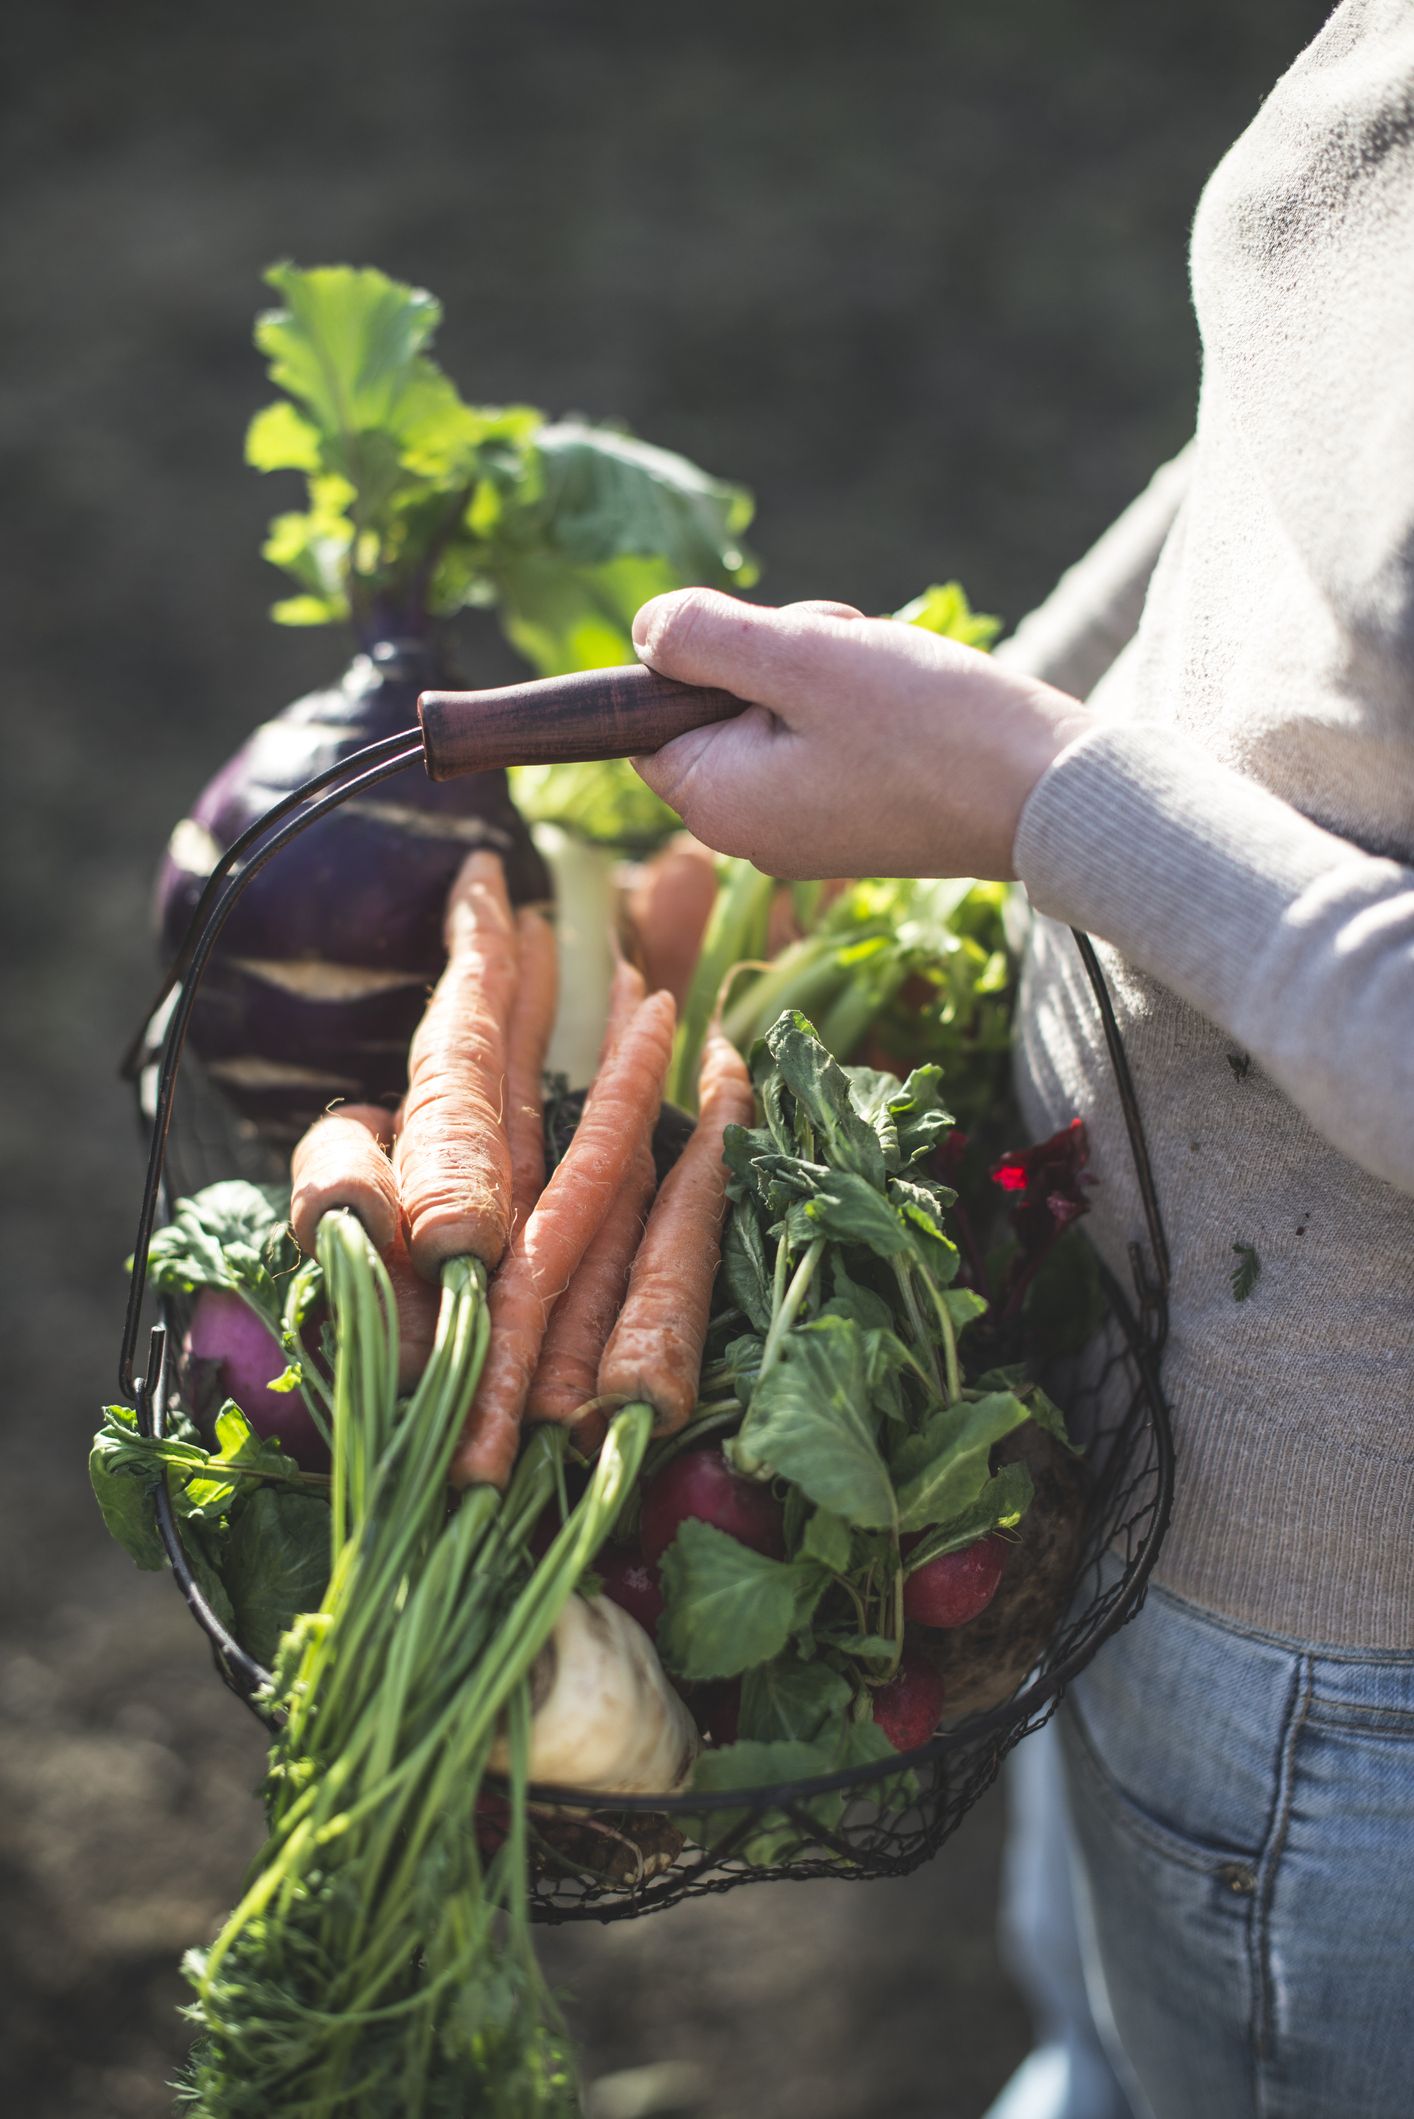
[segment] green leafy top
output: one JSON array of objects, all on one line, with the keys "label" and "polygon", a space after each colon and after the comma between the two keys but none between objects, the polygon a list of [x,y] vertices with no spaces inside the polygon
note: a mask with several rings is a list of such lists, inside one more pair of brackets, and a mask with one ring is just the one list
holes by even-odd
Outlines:
[{"label": "green leafy top", "polygon": [[306,478],[307,507],[273,519],[264,555],[293,576],[300,592],[274,607],[280,622],[312,625],[351,617],[361,633],[412,631],[473,603],[496,603],[511,640],[544,675],[633,659],[628,627],[638,604],[660,590],[695,582],[745,585],[755,574],[739,540],[753,509],[744,490],[713,480],[680,457],[613,430],[574,422],[552,425],[533,407],[469,407],[427,352],[442,312],[432,295],[367,268],[331,266],[302,270],[286,262],[266,273],[284,305],[259,317],[254,337],[284,398],[257,414],[247,435],[246,459],[260,471],[294,470]]}]

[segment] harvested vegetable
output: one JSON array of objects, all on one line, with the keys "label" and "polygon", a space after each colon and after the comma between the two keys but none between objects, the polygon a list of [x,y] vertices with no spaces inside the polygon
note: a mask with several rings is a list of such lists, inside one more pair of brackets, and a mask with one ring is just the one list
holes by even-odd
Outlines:
[{"label": "harvested vegetable", "polygon": [[[633,1260],[643,1237],[645,1221],[657,1181],[651,1148],[646,1142],[636,1155],[601,1224],[552,1313],[528,1393],[525,1416],[532,1421],[553,1421],[573,1426],[582,1420],[596,1421],[598,1410],[586,1415],[585,1408],[596,1399],[599,1368],[604,1349],[623,1306]],[[594,1430],[587,1426],[580,1439],[582,1447]]]},{"label": "harvested vegetable", "polygon": [[302,1252],[313,1255],[318,1224],[325,1212],[341,1206],[355,1213],[379,1252],[388,1250],[402,1221],[398,1190],[387,1151],[393,1136],[393,1116],[379,1106],[343,1105],[319,1118],[297,1144],[292,1159],[291,1225]]},{"label": "harvested vegetable", "polygon": [[686,1451],[670,1460],[644,1487],[640,1520],[640,1543],[645,1560],[655,1567],[673,1542],[685,1521],[702,1521],[754,1551],[777,1558],[784,1556],[782,1510],[769,1489],[736,1473],[717,1447]]},{"label": "harvested vegetable", "polygon": [[555,1169],[495,1281],[491,1298],[492,1346],[452,1468],[453,1482],[461,1488],[483,1481],[503,1487],[514,1462],[525,1403],[552,1310],[586,1252],[629,1168],[652,1139],[671,1050],[675,1013],[670,995],[652,995],[640,1005],[592,1086],[569,1148]]},{"label": "harvested vegetable", "polygon": [[[528,1771],[534,1782],[618,1793],[674,1792],[688,1781],[699,1746],[697,1728],[684,1703],[668,1684],[645,1630],[620,1601],[601,1596],[570,1598],[530,1674],[532,1710]],[[489,1756],[492,1771],[510,1768],[510,1745],[502,1739]]]},{"label": "harvested vegetable", "polygon": [[648,1401],[657,1413],[657,1433],[674,1433],[686,1423],[696,1402],[726,1201],[726,1171],[722,1144],[727,1128],[747,1124],[754,1115],[754,1094],[746,1066],[728,1040],[715,1031],[708,1037],[699,1086],[699,1119],[692,1137],[656,1197],[632,1268],[628,1294],[599,1364],[598,1389],[600,1397]]},{"label": "harvested vegetable", "polygon": [[409,1081],[397,1151],[397,1179],[413,1262],[425,1278],[434,1279],[444,1260],[472,1255],[494,1269],[505,1248],[512,1217],[512,1170],[505,1124],[506,1031],[516,984],[516,936],[501,865],[492,854],[474,853],[460,869],[446,913],[447,963],[415,1034],[408,1060]]},{"label": "harvested vegetable", "polygon": [[546,1164],[544,1139],[542,1078],[555,1016],[558,977],[555,935],[548,921],[538,912],[525,908],[516,917],[517,959],[517,986],[507,1032],[505,1120],[512,1169],[512,1228],[522,1226],[544,1187]]},{"label": "harvested vegetable", "polygon": [[[255,417],[246,442],[247,461],[262,471],[304,476],[309,504],[274,519],[264,554],[296,584],[274,615],[285,624],[349,623],[361,650],[340,683],[301,700],[259,729],[211,781],[173,833],[156,891],[163,961],[177,963],[190,920],[222,855],[274,802],[365,745],[415,728],[418,692],[456,686],[445,623],[470,603],[494,603],[511,640],[542,675],[632,659],[631,616],[652,593],[691,583],[746,586],[754,572],[738,540],[752,509],[745,493],[617,430],[549,421],[530,407],[469,407],[427,352],[442,313],[430,294],[370,270],[278,265],[267,275],[283,305],[258,319],[255,338],[284,397]],[[192,1044],[232,1102],[273,1139],[288,1144],[335,1098],[391,1103],[403,1089],[402,1058],[439,963],[442,901],[461,860],[477,846],[500,855],[516,902],[546,897],[548,876],[499,770],[439,783],[408,770],[312,823],[245,889],[212,956],[193,1010]]]},{"label": "harvested vegetable", "polygon": [[949,1553],[941,1554],[907,1571],[902,1601],[905,1619],[927,1627],[948,1629],[966,1625],[984,1611],[996,1593],[1005,1571],[1010,1549],[1004,1539],[990,1535]]}]

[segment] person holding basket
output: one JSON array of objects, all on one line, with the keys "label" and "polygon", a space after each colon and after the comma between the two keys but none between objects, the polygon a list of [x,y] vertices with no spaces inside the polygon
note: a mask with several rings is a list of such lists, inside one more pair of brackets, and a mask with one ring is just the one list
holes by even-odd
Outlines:
[{"label": "person holding basket", "polygon": [[655,598],[635,621],[639,657],[667,676],[740,694],[750,710],[638,761],[643,776],[708,844],[782,877],[869,873],[1019,878],[1035,911],[1019,1003],[1018,1079],[1023,1111],[1038,1137],[1080,1112],[1090,1135],[1095,1240],[1118,1275],[1143,1218],[1100,1028],[1067,925],[1095,937],[1144,1113],[1173,1264],[1164,1377],[1179,1452],[1175,1511],[1145,1608],[1074,1684],[1058,1718],[1064,1800],[1039,1738],[1018,1753],[1026,1784],[1013,1919],[1046,2044],[993,2110],[1009,2119],[1406,2118],[1414,2061],[1407,1983],[1414,1946],[1414,14],[1402,0],[1343,0],[1207,183],[1192,234],[1192,280],[1204,362],[1194,441],[993,657],[830,601],[767,609],[700,589]]}]

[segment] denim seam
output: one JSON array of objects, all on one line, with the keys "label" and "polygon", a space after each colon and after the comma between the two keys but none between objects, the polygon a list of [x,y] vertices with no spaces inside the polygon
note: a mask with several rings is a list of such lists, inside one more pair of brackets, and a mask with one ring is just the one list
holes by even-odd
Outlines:
[{"label": "denim seam", "polygon": [[1242,1641],[1271,1646],[1290,1655],[1311,1655],[1323,1662],[1346,1664],[1368,1664],[1383,1668],[1414,1669],[1414,1650],[1363,1648],[1357,1645],[1311,1641],[1253,1625],[1190,1599],[1156,1576],[1146,1587],[1146,1599],[1166,1602],[1187,1618],[1223,1634]]},{"label": "denim seam", "polygon": [[1311,1697],[1312,1721],[1323,1729],[1345,1729],[1358,1734],[1386,1733],[1397,1736],[1414,1736],[1414,1710],[1337,1699],[1314,1692]]},{"label": "denim seam", "polygon": [[1312,1658],[1299,1657],[1276,1760],[1278,1787],[1276,1817],[1259,1866],[1260,1888],[1251,1929],[1254,2008],[1253,2067],[1254,2108],[1261,2119],[1267,2108],[1263,2078],[1264,2064],[1272,2058],[1273,2018],[1270,1917],[1277,1872],[1286,1841],[1294,1802],[1296,1745],[1308,1715],[1314,1680]]}]

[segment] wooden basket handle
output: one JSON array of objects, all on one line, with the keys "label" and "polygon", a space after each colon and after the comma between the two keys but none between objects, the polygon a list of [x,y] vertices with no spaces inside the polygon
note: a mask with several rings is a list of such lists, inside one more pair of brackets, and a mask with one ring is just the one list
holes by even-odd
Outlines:
[{"label": "wooden basket handle", "polygon": [[581,762],[647,754],[695,727],[724,720],[742,711],[747,703],[727,692],[678,683],[639,664],[580,672],[486,691],[424,691],[418,701],[427,772],[435,782],[508,765]]}]

